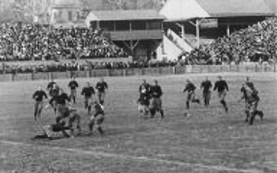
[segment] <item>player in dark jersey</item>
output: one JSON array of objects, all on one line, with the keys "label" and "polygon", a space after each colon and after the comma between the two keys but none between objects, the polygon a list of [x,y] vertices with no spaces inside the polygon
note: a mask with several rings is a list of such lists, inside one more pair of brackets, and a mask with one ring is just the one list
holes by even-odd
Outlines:
[{"label": "player in dark jersey", "polygon": [[140,96],[138,100],[137,99],[138,106],[138,110],[143,118],[147,118],[147,116],[149,111],[149,107],[151,96],[149,99],[148,95],[144,94],[140,94]]},{"label": "player in dark jersey", "polygon": [[58,124],[59,121],[60,120],[69,116],[70,111],[68,103],[70,103],[70,99],[68,95],[69,94],[66,94],[61,88],[61,93],[57,98],[56,100],[57,104],[57,116],[56,120]]},{"label": "player in dark jersey", "polygon": [[148,95],[150,91],[151,87],[146,81],[147,80],[143,79],[143,83],[139,86],[139,94],[143,94]]},{"label": "player in dark jersey", "polygon": [[149,108],[151,114],[151,118],[154,118],[155,114],[157,113],[155,112],[160,112],[162,120],[164,117],[164,112],[162,106],[162,102],[161,97],[163,94],[162,90],[156,79],[154,82],[155,83],[152,87],[151,85],[150,92],[151,100]]},{"label": "player in dark jersey", "polygon": [[104,133],[104,132],[101,126],[102,126],[103,123],[105,118],[104,108],[103,105],[102,105],[96,101],[94,104],[95,112],[94,116],[93,114],[92,116],[89,123],[89,127],[90,135],[93,131],[93,127],[96,126],[96,128],[102,136]]},{"label": "player in dark jersey", "polygon": [[49,102],[52,107],[56,113],[57,109],[57,100],[58,96],[60,93],[60,89],[58,85],[57,86],[56,82],[52,81],[53,82],[50,82],[47,88],[49,92],[50,98],[51,96],[50,102]]},{"label": "player in dark jersey", "polygon": [[209,81],[208,77],[206,77],[206,80],[202,82],[200,88],[202,89],[203,93],[203,98],[204,104],[206,107],[210,105],[211,94],[211,90],[210,89],[212,88],[212,84],[210,80]]},{"label": "player in dark jersey", "polygon": [[100,104],[104,105],[104,101],[106,93],[107,88],[108,90],[108,84],[103,80],[105,79],[101,78],[100,82],[97,83],[95,88],[98,90],[98,99],[100,103]]},{"label": "player in dark jersey", "polygon": [[49,94],[52,98],[51,91],[51,90],[55,87],[53,86],[58,84],[52,79],[51,82],[49,82],[47,86],[47,90],[49,91]]},{"label": "player in dark jersey", "polygon": [[76,103],[77,87],[78,89],[79,85],[77,81],[76,82],[75,76],[72,80],[72,81],[69,82],[68,87],[69,87],[71,91],[70,97],[71,103],[72,101],[75,105]]},{"label": "player in dark jersey", "polygon": [[91,111],[91,107],[93,100],[93,96],[95,95],[95,91],[94,89],[89,82],[88,82],[86,86],[83,89],[81,93],[82,96],[83,94],[84,98],[85,110],[89,111],[88,112],[89,115]]},{"label": "player in dark jersey", "polygon": [[263,120],[264,115],[263,111],[261,111],[257,109],[260,99],[258,95],[258,92],[254,86],[255,85],[251,82],[250,81],[248,77],[247,80],[242,86],[241,91],[242,95],[241,100],[245,100],[245,111],[246,117],[245,122],[249,122],[250,125],[253,125],[255,118],[257,115],[260,116],[261,120]]},{"label": "player in dark jersey", "polygon": [[219,80],[215,83],[214,87],[214,91],[217,91],[218,92],[218,96],[220,100],[220,102],[223,106],[225,110],[225,112],[228,112],[228,107],[226,102],[225,99],[226,96],[228,91],[229,91],[229,89],[228,85],[226,81],[222,79],[222,76],[218,76]]},{"label": "player in dark jersey", "polygon": [[37,120],[37,117],[40,117],[43,107],[43,102],[44,98],[47,99],[47,93],[46,95],[45,90],[44,92],[40,86],[39,89],[34,93],[32,97],[35,101],[34,119]]},{"label": "player in dark jersey", "polygon": [[187,83],[185,88],[183,92],[187,92],[186,108],[189,109],[190,107],[190,102],[195,103],[196,103],[200,104],[200,100],[196,98],[195,94],[196,86],[189,80],[187,80]]}]

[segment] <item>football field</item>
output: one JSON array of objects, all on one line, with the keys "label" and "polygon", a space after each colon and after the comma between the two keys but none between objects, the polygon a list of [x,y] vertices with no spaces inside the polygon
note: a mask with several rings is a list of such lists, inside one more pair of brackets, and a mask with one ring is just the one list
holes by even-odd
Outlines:
[{"label": "football field", "polygon": [[[9,82],[0,83],[0,169],[0,173],[27,173],[31,172],[42,173],[46,172],[83,173],[234,173],[238,172],[247,173],[277,173],[277,73],[222,73],[223,78],[228,82],[230,90],[226,98],[230,111],[226,114],[218,101],[217,94],[213,91],[211,105],[208,109],[202,105],[192,104],[189,113],[193,115],[189,118],[184,118],[186,94],[182,92],[185,86],[186,79],[190,79],[197,87],[197,96],[201,98],[200,83],[207,75],[214,85],[218,74],[191,74],[171,76],[148,76],[104,78],[109,85],[106,100],[105,108],[106,118],[103,127],[106,134],[102,137],[96,132],[89,136],[87,123],[89,119],[84,110],[83,98],[79,95],[81,88],[78,89],[78,102],[75,106],[82,117],[82,134],[74,138],[61,138],[54,140],[31,140],[35,135],[41,133],[33,118],[34,103],[31,96],[40,85],[45,89],[49,81]],[[137,110],[138,88],[143,78],[152,85],[157,78],[163,90],[164,94],[162,98],[165,115],[165,119],[161,119],[159,114],[153,119],[141,119]],[[258,118],[252,127],[245,123],[244,102],[239,102],[241,85],[247,76],[250,77],[259,91],[261,100],[259,108],[264,111],[265,117],[263,122]],[[44,110],[42,114],[42,124],[50,124],[54,122],[54,113],[50,110]],[[94,86],[99,79],[95,78],[88,79],[76,79],[82,88],[89,80]],[[55,80],[68,93],[67,85],[70,80]]]}]

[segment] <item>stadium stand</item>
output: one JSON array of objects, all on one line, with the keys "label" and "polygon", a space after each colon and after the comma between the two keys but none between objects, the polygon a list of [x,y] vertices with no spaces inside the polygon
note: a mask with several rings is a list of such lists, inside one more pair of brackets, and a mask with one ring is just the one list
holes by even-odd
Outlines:
[{"label": "stadium stand", "polygon": [[103,36],[101,31],[92,29],[75,27],[69,28],[55,28],[48,25],[32,24],[20,24],[22,23],[10,24],[5,23],[0,26],[0,61],[13,61],[36,60],[48,60],[71,59],[87,59],[96,58],[127,57],[127,54],[123,50],[115,45]]}]

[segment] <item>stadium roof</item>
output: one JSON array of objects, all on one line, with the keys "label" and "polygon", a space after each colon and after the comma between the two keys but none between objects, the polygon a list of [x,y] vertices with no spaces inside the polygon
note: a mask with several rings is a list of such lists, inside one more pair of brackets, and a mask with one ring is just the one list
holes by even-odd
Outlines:
[{"label": "stadium roof", "polygon": [[55,8],[78,8],[82,7],[82,2],[79,0],[54,0],[53,3],[52,7]]},{"label": "stadium roof", "polygon": [[274,12],[267,5],[264,0],[169,0],[165,5],[160,12],[161,15],[165,16],[168,21],[182,21],[194,18],[213,18],[232,17],[255,16],[273,16]]},{"label": "stadium roof", "polygon": [[159,13],[157,11],[153,10],[116,10],[114,11],[104,10],[102,11],[91,11],[86,20],[93,21],[123,21],[146,20],[163,20],[164,18],[163,16],[159,15]]},{"label": "stadium roof", "polygon": [[275,0],[264,0],[267,5],[268,5],[270,9],[272,9],[275,14],[277,14],[277,1]]}]

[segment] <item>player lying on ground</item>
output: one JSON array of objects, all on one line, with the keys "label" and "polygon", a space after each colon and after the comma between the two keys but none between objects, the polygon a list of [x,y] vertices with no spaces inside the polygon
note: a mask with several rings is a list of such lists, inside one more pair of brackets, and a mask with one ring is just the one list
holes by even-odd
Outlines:
[{"label": "player lying on ground", "polygon": [[95,126],[98,131],[101,134],[99,135],[104,135],[104,132],[102,128],[102,125],[104,121],[105,117],[104,108],[100,103],[96,102],[95,102],[93,106],[94,106],[95,110],[95,114],[91,116],[91,118],[89,124],[89,128],[90,134],[92,134],[94,126]]},{"label": "player lying on ground", "polygon": [[243,85],[241,89],[241,91],[242,95],[241,100],[245,100],[245,111],[246,117],[245,121],[248,122],[249,122],[250,125],[253,125],[254,121],[256,116],[260,116],[261,120],[263,120],[264,114],[263,112],[257,109],[260,99],[258,95],[258,92],[254,86],[254,84],[248,80],[250,79],[248,77],[247,80]]},{"label": "player lying on ground", "polygon": [[77,110],[70,108],[68,108],[63,116],[58,116],[56,119],[56,123],[59,124],[59,123],[65,121],[63,122],[68,121],[68,125],[67,125],[70,129],[71,127],[71,136],[73,136],[77,135],[81,133],[81,117],[77,111]]},{"label": "player lying on ground", "polygon": [[[46,126],[39,125],[43,132],[44,133],[40,135],[36,135],[33,139],[54,139],[55,137],[59,137],[61,133],[64,137],[70,137],[70,135],[71,134],[67,133],[71,131],[71,128],[65,125],[67,124],[63,121],[59,121],[61,122],[55,124],[45,125]],[[38,124],[40,123],[38,122],[37,122]]]}]

